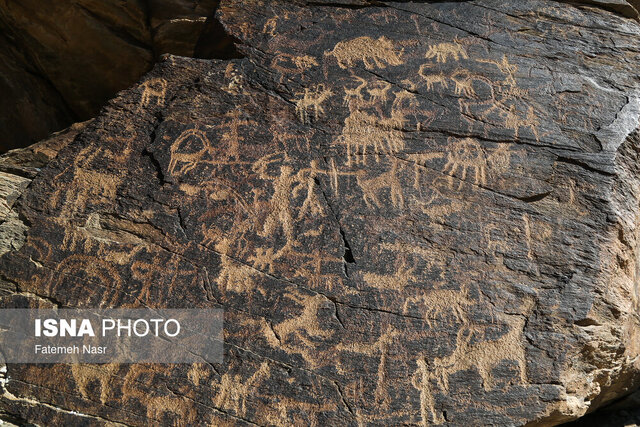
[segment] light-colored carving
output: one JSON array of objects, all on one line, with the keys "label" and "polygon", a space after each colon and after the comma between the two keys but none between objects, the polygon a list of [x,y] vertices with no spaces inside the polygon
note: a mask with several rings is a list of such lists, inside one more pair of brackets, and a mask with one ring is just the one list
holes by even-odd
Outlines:
[{"label": "light-colored carving", "polygon": [[305,88],[303,93],[302,91],[295,94],[302,97],[296,100],[296,111],[300,119],[304,123],[308,123],[311,118],[318,120],[323,113],[324,115],[324,109],[321,104],[333,95],[332,91],[323,84],[320,84],[312,88]]},{"label": "light-colored carving", "polygon": [[[206,183],[196,188],[196,194],[207,201],[207,209],[204,214],[198,217],[203,238],[201,244],[207,247],[214,246],[222,239],[228,238],[233,235],[238,236],[237,231],[239,230],[248,231],[253,229],[249,218],[255,218],[255,213],[251,205],[240,192],[235,189],[233,185],[225,180],[214,176]],[[231,226],[224,226],[216,220],[223,216],[230,219]],[[224,221],[222,223],[226,224],[228,222]]]},{"label": "light-colored carving", "polygon": [[367,80],[359,76],[353,76],[359,81],[359,85],[352,89],[345,87],[344,90],[345,90],[344,105],[349,107],[350,111],[354,108],[367,105],[368,107],[368,102],[363,91],[367,89],[368,84]]},{"label": "light-colored carving", "polygon": [[154,382],[155,376],[161,374],[153,370],[153,365],[133,364],[130,368],[123,382],[122,391],[123,400],[129,404],[142,405],[146,410],[146,417],[155,422],[161,422],[167,412],[177,419],[186,424],[195,424],[197,415],[194,401],[186,396],[180,396],[174,393],[156,393],[157,386]]},{"label": "light-colored carving", "polygon": [[211,368],[207,368],[208,365],[201,363],[193,363],[190,368],[187,375],[188,379],[197,387],[205,380],[209,378],[211,374]]},{"label": "light-colored carving", "polygon": [[456,61],[463,59],[469,59],[465,49],[458,41],[455,42],[445,42],[430,46],[425,55],[425,58],[429,59],[433,59],[435,58],[438,63],[447,63],[450,58]]},{"label": "light-colored carving", "polygon": [[400,161],[395,158],[391,158],[391,169],[379,175],[372,178],[365,178],[369,170],[363,169],[356,172],[356,180],[363,193],[363,200],[368,208],[380,208],[382,205],[379,199],[379,193],[384,190],[389,189],[392,205],[396,208],[400,209],[404,207],[404,198],[402,185],[397,175]]},{"label": "light-colored carving", "polygon": [[444,391],[449,392],[449,375],[464,370],[477,370],[483,381],[484,390],[491,390],[494,386],[494,380],[491,371],[504,360],[511,360],[518,363],[518,370],[521,383],[526,385],[527,379],[527,362],[524,343],[524,328],[526,321],[524,315],[513,316],[500,313],[497,317],[510,326],[507,332],[498,338],[491,341],[473,342],[474,333],[483,333],[471,326],[461,327],[458,332],[456,348],[450,355],[436,358],[432,361],[435,367],[435,376]]},{"label": "light-colored carving", "polygon": [[51,243],[40,237],[29,235],[25,244],[25,248],[29,253],[33,252],[35,256],[30,258],[31,262],[36,264],[39,268],[43,267],[41,263],[45,263],[49,261],[52,253],[52,247]]},{"label": "light-colored carving", "polygon": [[[266,216],[257,223],[258,235],[262,237],[271,237],[280,231],[284,234],[286,242],[278,251],[270,254],[263,251],[260,255],[256,252],[252,256],[253,260],[263,266],[270,265],[284,255],[293,256],[298,243],[297,236],[294,232],[294,224],[296,220],[300,225],[297,233],[302,234],[306,233],[304,223],[326,213],[326,203],[323,199],[322,192],[317,183],[318,176],[323,175],[333,176],[331,172],[320,166],[320,160],[311,160],[309,166],[294,170],[285,152],[266,156],[254,163],[252,167],[257,174],[259,178],[268,182],[273,191],[265,190],[257,190],[254,203],[258,207],[254,210],[266,212]],[[302,194],[304,198],[301,204],[294,204],[293,200],[301,197]],[[335,170],[336,177],[343,174]],[[268,255],[268,259],[260,259]]]},{"label": "light-colored carving", "polygon": [[403,89],[394,93],[394,99],[391,106],[392,112],[396,111],[405,115],[410,114],[414,114],[417,112],[416,107],[418,107],[419,103],[416,98],[416,95],[408,90]]},{"label": "light-colored carving", "polygon": [[516,105],[511,105],[505,115],[505,128],[514,130],[514,138],[519,138],[520,128],[529,128],[537,141],[540,137],[537,129],[539,125],[539,121],[532,106],[528,107],[526,116],[523,117],[516,112]]},{"label": "light-colored carving", "polygon": [[439,85],[443,88],[448,88],[448,79],[442,72],[435,74],[425,72],[430,68],[430,64],[423,64],[419,69],[418,73],[426,83],[427,90],[434,90],[435,85]]},{"label": "light-colored carving", "polygon": [[421,424],[423,427],[427,427],[433,424],[444,424],[446,421],[441,413],[435,410],[435,401],[433,397],[431,381],[432,375],[425,359],[421,358],[416,361],[417,367],[412,378],[412,386],[420,392],[420,398]]},{"label": "light-colored carving", "polygon": [[349,342],[343,343],[342,342],[337,345],[336,350],[342,352],[354,353],[359,355],[376,356],[380,357],[378,365],[377,374],[376,389],[374,394],[377,405],[388,408],[391,402],[391,398],[388,391],[388,382],[386,378],[389,351],[392,346],[395,339],[401,334],[391,326],[387,326],[384,332],[372,343]]},{"label": "light-colored carving", "polygon": [[164,79],[158,78],[153,78],[143,82],[140,86],[143,91],[141,97],[140,104],[140,108],[148,107],[154,99],[156,104],[156,105],[160,106],[164,105],[167,87],[167,83]]},{"label": "light-colored carving", "polygon": [[388,82],[379,80],[372,83],[370,87],[368,87],[368,91],[370,95],[370,103],[375,104],[387,102],[389,93],[389,91],[393,86]]},{"label": "light-colored carving", "polygon": [[297,316],[283,321],[274,325],[274,329],[282,341],[286,341],[289,335],[295,335],[298,339],[306,344],[312,349],[316,345],[306,337],[325,339],[330,337],[336,332],[331,329],[326,329],[322,327],[317,314],[328,304],[332,304],[327,298],[319,294],[311,295],[305,295],[294,293],[287,296],[302,307],[302,312]]},{"label": "light-colored carving", "polygon": [[84,211],[89,203],[95,204],[100,203],[111,204],[115,201],[117,188],[121,181],[121,177],[94,170],[87,167],[96,158],[103,156],[107,158],[112,158],[108,151],[91,147],[80,151],[72,163],[54,178],[52,182],[59,182],[58,180],[71,172],[73,175],[71,183],[56,189],[50,198],[50,206],[54,209],[61,208],[60,218],[64,220],[72,219],[76,213]]},{"label": "light-colored carving", "polygon": [[485,128],[485,134],[488,130],[486,126],[500,127],[513,130],[515,138],[519,138],[522,129],[529,129],[537,141],[541,138],[538,131],[539,123],[534,108],[524,100],[529,91],[518,87],[516,79],[517,66],[510,63],[507,57],[503,56],[501,61],[489,59],[478,59],[478,62],[494,65],[503,76],[502,81],[492,81],[485,77],[460,69],[453,73],[450,78],[455,85],[455,93],[462,96],[459,100],[460,110],[463,119],[470,123],[470,126],[479,125]]},{"label": "light-colored carving", "polygon": [[429,360],[421,358],[416,361],[417,367],[412,380],[412,384],[420,393],[422,424],[427,425],[445,423],[445,418],[436,410],[432,389],[436,386],[445,393],[449,392],[449,377],[458,372],[468,370],[473,370],[478,372],[482,379],[484,389],[488,391],[494,389],[495,383],[491,372],[505,360],[515,361],[518,365],[518,372],[522,385],[527,384],[527,361],[525,347],[524,329],[526,324],[526,318],[530,313],[534,305],[534,299],[527,298],[522,307],[523,314],[514,315],[502,313],[497,313],[497,318],[509,328],[504,334],[495,340],[474,342],[475,335],[484,336],[481,327],[465,322],[459,329],[457,334],[456,347],[451,354]]},{"label": "light-colored carving", "polygon": [[398,18],[397,11],[390,8],[380,8],[378,12],[374,12],[368,13],[368,17],[375,22],[383,22],[387,24],[391,22],[397,22]]},{"label": "light-colored carving", "polygon": [[[469,209],[469,204],[456,200],[449,199],[444,202],[443,195],[439,194],[428,201],[417,203],[421,211],[436,221],[443,221],[451,214],[463,212]],[[450,181],[445,185],[451,185]]]},{"label": "light-colored carving", "polygon": [[[79,292],[75,296],[80,302],[84,296],[88,299],[83,302],[89,302],[94,294],[101,297],[100,306],[116,306],[120,301],[121,293],[123,293],[121,276],[113,266],[97,257],[79,254],[75,254],[66,258],[56,266],[52,279],[48,285],[47,295],[55,297],[65,281],[73,281]],[[103,292],[97,293],[91,291],[96,287],[103,288]],[[64,287],[64,292],[68,291],[68,287]],[[96,301],[90,302],[95,305]]]},{"label": "light-colored carving", "polygon": [[339,194],[339,177],[338,179],[339,174],[338,169],[336,165],[335,158],[331,158],[329,163],[330,167],[330,171],[328,172],[330,176],[332,189],[334,190],[334,193],[337,197]]},{"label": "light-colored carving", "polygon": [[269,274],[273,274],[276,271],[274,266],[276,261],[281,254],[272,247],[263,248],[261,247],[257,247],[253,255],[251,255],[248,259],[257,270],[268,272]]},{"label": "light-colored carving", "polygon": [[511,144],[505,143],[500,143],[497,148],[496,148],[487,155],[487,162],[491,169],[497,172],[503,172],[511,167],[511,158],[514,151],[510,147]]},{"label": "light-colored carving", "polygon": [[403,308],[403,314],[409,314],[417,310],[424,313],[424,317],[429,327],[433,327],[435,321],[441,321],[449,319],[453,316],[454,320],[459,323],[464,324],[468,323],[467,311],[474,303],[471,299],[468,288],[464,287],[461,289],[436,289],[425,291],[420,295],[411,296],[406,299]]},{"label": "light-colored carving", "polygon": [[295,199],[301,193],[306,193],[306,197],[299,210],[297,220],[300,221],[306,218],[314,217],[320,215],[324,212],[323,204],[320,200],[319,195],[319,191],[317,187],[316,181],[318,174],[323,174],[327,173],[319,168],[318,160],[311,160],[311,167],[300,170],[296,175],[298,185],[296,185],[292,193],[292,194]]},{"label": "light-colored carving", "polygon": [[476,61],[483,63],[491,64],[496,66],[501,72],[501,73],[505,75],[504,84],[513,87],[517,87],[517,83],[515,78],[515,74],[518,69],[517,65],[512,65],[509,61],[506,55],[503,55],[502,61],[498,61],[489,59],[479,59]]},{"label": "light-colored carving", "polygon": [[533,241],[531,231],[531,224],[530,220],[529,215],[525,213],[522,217],[523,221],[523,225],[526,245],[527,249],[527,256],[529,260],[534,261],[534,254],[532,248]]},{"label": "light-colored carving", "polygon": [[258,271],[244,264],[229,256],[231,252],[233,241],[231,238],[222,238],[215,246],[215,251],[220,254],[220,271],[216,281],[219,287],[224,290],[239,293],[251,292],[256,290],[254,281],[255,277],[258,273]]},{"label": "light-colored carving", "polygon": [[405,154],[404,157],[406,160],[414,165],[414,179],[413,188],[416,190],[421,190],[422,186],[420,182],[420,179],[425,170],[432,170],[433,168],[429,165],[432,160],[439,160],[445,158],[445,153],[439,152],[427,152],[423,153],[419,153]]},{"label": "light-colored carving", "polygon": [[[325,289],[330,290],[341,289],[344,293],[342,268],[344,264],[342,257],[335,253],[329,254],[324,250],[320,250],[316,248],[311,252],[302,256],[303,260],[296,269],[294,276],[308,281],[309,288],[316,289]],[[326,235],[323,225],[317,230],[312,230],[304,235],[309,236],[313,236],[317,237]],[[327,267],[332,265],[334,267]]]},{"label": "light-colored carving", "polygon": [[223,374],[219,384],[212,384],[216,391],[213,395],[213,403],[215,407],[224,409],[241,417],[247,416],[247,398],[254,395],[261,382],[269,378],[271,370],[267,362],[263,362],[253,373],[250,377],[246,378],[239,374],[235,374],[228,372]]},{"label": "light-colored carving", "polygon": [[240,128],[243,127],[249,127],[258,125],[254,120],[243,118],[241,110],[237,108],[224,114],[226,119],[218,126],[223,132],[219,142],[227,146],[221,148],[212,160],[218,160],[234,158],[237,159],[241,153],[240,144],[245,138],[241,135]]},{"label": "light-colored carving", "polygon": [[280,167],[280,174],[273,183],[274,191],[270,201],[270,211],[264,223],[263,229],[258,233],[261,237],[273,236],[278,228],[282,228],[288,242],[294,241],[294,228],[293,211],[290,198],[296,181],[293,172],[293,168],[287,164]]},{"label": "light-colored carving", "polygon": [[369,272],[362,273],[363,280],[369,285],[381,290],[386,289],[390,289],[400,291],[404,289],[415,276],[416,268],[408,266],[404,260],[400,265],[394,268],[394,274],[380,274]]},{"label": "light-colored carving", "polygon": [[72,375],[78,390],[83,398],[89,400],[93,400],[92,390],[94,389],[96,382],[99,386],[100,397],[100,401],[104,406],[112,396],[113,391],[112,388],[113,377],[118,371],[119,364],[108,364],[100,365],[73,363],[71,366]]},{"label": "light-colored carving", "polygon": [[284,80],[286,76],[291,74],[298,75],[303,73],[307,70],[319,65],[318,61],[315,57],[308,55],[304,55],[298,56],[286,53],[280,53],[274,57],[271,63],[271,68],[272,68],[281,74],[280,83]]},{"label": "light-colored carving", "polygon": [[318,66],[319,64],[316,59],[317,58],[307,55],[300,56],[293,56],[292,61],[296,68],[303,71],[311,68],[314,66]]},{"label": "light-colored carving", "polygon": [[370,70],[377,68],[386,68],[387,65],[396,66],[404,63],[401,57],[402,53],[397,51],[393,44],[393,42],[384,36],[376,39],[367,36],[363,36],[351,40],[338,42],[332,51],[325,51],[325,56],[334,56],[337,60],[339,66],[344,69],[354,67],[358,61],[362,61],[366,68]]},{"label": "light-colored carving", "polygon": [[509,236],[509,230],[501,224],[490,223],[485,227],[484,232],[485,243],[488,253],[497,258],[501,261],[504,254],[510,253],[512,248],[513,243]]},{"label": "light-colored carving", "polygon": [[468,71],[464,70],[458,70],[451,75],[451,79],[454,83],[454,91],[456,95],[461,95],[470,98],[476,96],[475,91],[473,87],[473,77]]},{"label": "light-colored carving", "polygon": [[[190,271],[188,267],[180,264],[181,259],[178,255],[172,254],[168,259],[164,258],[162,264],[158,264],[157,260],[150,262],[139,260],[134,261],[131,266],[132,277],[140,281],[142,285],[138,294],[139,299],[146,304],[150,304],[160,298],[160,293],[165,293],[165,295],[170,295],[176,290],[176,286],[184,286],[188,283],[186,276],[190,274],[197,278],[197,270]],[[158,286],[158,280],[164,280],[163,286]]]},{"label": "light-colored carving", "polygon": [[399,254],[406,257],[411,257],[426,262],[429,267],[436,267],[443,270],[445,267],[444,262],[441,255],[437,252],[421,246],[404,242],[386,243],[380,243],[380,248],[390,252],[393,254]]},{"label": "light-colored carving", "polygon": [[482,185],[486,184],[486,170],[487,164],[486,155],[483,147],[476,141],[470,138],[460,139],[451,139],[446,163],[443,172],[452,177],[457,177],[460,181],[458,187],[459,190],[469,174],[473,174],[473,183],[476,185]]},{"label": "light-colored carving", "polygon": [[272,37],[276,35],[277,23],[278,18],[279,17],[275,16],[266,21],[263,27],[262,33],[263,31],[263,33],[271,35]]},{"label": "light-colored carving", "polygon": [[361,102],[352,98],[347,98],[351,113],[346,119],[339,141],[345,144],[347,148],[348,165],[351,166],[352,162],[366,164],[368,155],[374,154],[377,162],[382,154],[388,155],[396,153],[404,149],[404,137],[402,129],[406,121],[406,111],[400,108],[398,102],[392,105],[390,117],[382,116],[380,112],[375,113],[361,110],[360,106]]},{"label": "light-colored carving", "polygon": [[232,95],[238,95],[245,92],[243,86],[244,80],[242,74],[238,71],[236,65],[230,61],[225,70],[225,84],[222,85],[221,89],[226,92]]},{"label": "light-colored carving", "polygon": [[171,146],[170,151],[171,158],[168,169],[171,174],[183,175],[196,168],[199,164],[206,163],[210,163],[214,157],[215,153],[208,138],[206,133],[202,130],[196,128],[192,129],[188,129],[181,133]]},{"label": "light-colored carving", "polygon": [[130,123],[126,125],[124,132],[119,135],[114,136],[116,137],[108,136],[107,138],[118,143],[119,147],[119,151],[115,152],[112,152],[113,158],[116,162],[121,163],[125,163],[130,156],[132,152],[135,142],[137,138],[137,132],[134,126]]}]

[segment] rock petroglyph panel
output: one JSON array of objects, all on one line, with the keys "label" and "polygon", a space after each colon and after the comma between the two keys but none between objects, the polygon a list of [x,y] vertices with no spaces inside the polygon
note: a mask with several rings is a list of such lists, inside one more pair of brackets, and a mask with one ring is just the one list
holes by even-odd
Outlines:
[{"label": "rock petroglyph panel", "polygon": [[[21,196],[6,203],[23,225],[24,239],[0,258],[0,302],[69,306],[196,307],[225,309],[225,361],[187,366],[122,365],[51,367],[8,366],[6,378],[0,375],[0,411],[37,424],[87,422],[77,413],[128,425],[170,424],[255,425],[553,425],[573,419],[633,386],[637,360],[634,267],[637,256],[637,135],[631,131],[616,148],[597,129],[633,119],[634,99],[628,92],[637,85],[638,24],[604,10],[554,2],[405,2],[386,5],[223,0],[216,16],[236,39],[242,58],[225,61],[167,57],[137,86],[118,95],[92,124],[45,166],[19,170],[34,178]],[[16,171],[0,159],[3,174]],[[571,36],[574,26],[580,27],[580,40]]]}]

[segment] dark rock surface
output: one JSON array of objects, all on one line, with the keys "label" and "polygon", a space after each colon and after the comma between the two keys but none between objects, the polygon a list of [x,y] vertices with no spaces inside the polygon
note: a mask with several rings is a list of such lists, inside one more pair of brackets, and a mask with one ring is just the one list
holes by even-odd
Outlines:
[{"label": "dark rock surface", "polygon": [[18,233],[1,235],[8,250],[0,259],[0,277],[6,288],[3,305],[79,306],[224,307],[226,355],[222,365],[9,365],[1,382],[0,411],[20,421],[40,424],[311,425],[551,425],[575,419],[632,391],[638,384],[638,230],[640,81],[640,28],[627,2],[593,2],[589,5],[539,1],[515,2],[485,0],[450,3],[291,2],[223,1],[217,13],[246,58],[226,61],[167,57],[138,85],[122,93],[26,185],[19,182],[12,191],[23,195],[9,206]]},{"label": "dark rock surface", "polygon": [[[119,91],[133,85],[165,53],[187,56],[197,56],[196,48],[201,37],[206,36],[208,26],[207,22],[217,6],[217,0],[138,0],[116,1],[87,0],[73,1],[1,0],[0,5],[0,121],[0,151],[28,145],[79,120],[86,120],[95,116],[101,107]],[[208,50],[208,55],[217,54],[216,40],[226,42],[217,33],[207,40],[211,45]]]}]

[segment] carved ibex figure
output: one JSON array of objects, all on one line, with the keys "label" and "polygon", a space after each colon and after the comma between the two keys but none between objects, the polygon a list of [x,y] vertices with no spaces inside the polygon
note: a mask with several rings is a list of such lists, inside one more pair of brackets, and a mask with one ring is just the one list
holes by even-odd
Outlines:
[{"label": "carved ibex figure", "polygon": [[[168,171],[172,174],[176,173],[184,174],[195,168],[208,154],[213,159],[215,155],[205,132],[198,129],[188,129],[181,134],[173,143],[170,150],[171,158]],[[193,138],[203,146],[195,151],[187,151],[191,144],[188,142],[189,138]]]}]

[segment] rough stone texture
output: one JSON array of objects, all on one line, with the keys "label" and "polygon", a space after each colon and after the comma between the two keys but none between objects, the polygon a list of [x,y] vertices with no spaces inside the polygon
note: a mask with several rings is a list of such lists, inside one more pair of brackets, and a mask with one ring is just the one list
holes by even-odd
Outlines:
[{"label": "rough stone texture", "polygon": [[[0,255],[19,248],[25,243],[25,237],[28,227],[19,216],[18,210],[14,208],[15,203],[22,194],[28,187],[34,177],[38,175],[42,167],[46,166],[57,154],[59,150],[74,139],[80,131],[84,129],[89,122],[76,123],[68,129],[52,135],[48,138],[27,148],[12,150],[0,157]],[[0,279],[0,295],[16,294],[17,290],[12,282]]]},{"label": "rough stone texture", "polygon": [[218,2],[214,0],[137,0],[115,1],[90,0],[70,1],[0,0],[0,91],[3,95],[0,99],[0,150],[25,146],[67,126],[75,120],[86,120],[95,116],[100,108],[120,90],[129,87],[151,68],[157,58],[164,53],[193,57],[198,42],[206,27],[206,21],[213,13]]},{"label": "rough stone texture", "polygon": [[0,411],[23,423],[58,424],[371,425],[551,425],[574,419],[628,393],[638,385],[638,231],[640,82],[640,27],[623,2],[598,2],[598,7],[543,1],[516,2],[481,0],[468,2],[357,4],[223,1],[217,13],[247,58],[227,61],[167,57],[136,87],[121,93],[41,170],[12,207],[26,231],[0,259],[0,278],[15,289],[2,298],[3,306],[76,306],[224,307],[226,359],[222,364],[182,365],[10,365],[1,382]]},{"label": "rough stone texture", "polygon": [[567,427],[593,427],[612,426],[637,427],[640,423],[640,391],[636,391],[635,393],[615,403],[577,420],[571,423],[567,423]]}]

